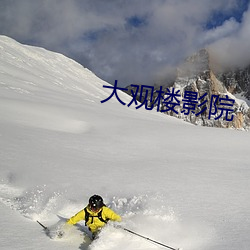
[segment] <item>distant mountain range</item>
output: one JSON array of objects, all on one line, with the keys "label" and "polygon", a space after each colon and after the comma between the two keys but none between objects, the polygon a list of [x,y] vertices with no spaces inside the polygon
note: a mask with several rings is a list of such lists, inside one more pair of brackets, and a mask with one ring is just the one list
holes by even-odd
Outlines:
[{"label": "distant mountain range", "polygon": [[[170,84],[161,84],[162,88],[165,92],[160,105],[160,111],[169,110],[165,112],[168,115],[174,116],[197,125],[215,127],[233,128],[246,130],[250,128],[250,110],[249,106],[250,100],[250,66],[244,68],[221,70],[213,63],[210,54],[208,50],[204,49],[187,58],[176,70],[176,76],[174,81]],[[146,97],[149,104],[156,106],[159,99],[159,91],[161,87],[155,84],[154,89],[153,98],[142,88],[142,95],[138,93],[137,100],[144,103]],[[179,102],[171,103],[171,99],[170,93],[178,93]],[[132,95],[131,88],[135,94],[133,85],[128,87],[127,94]],[[177,101],[173,99],[172,101]]]}]

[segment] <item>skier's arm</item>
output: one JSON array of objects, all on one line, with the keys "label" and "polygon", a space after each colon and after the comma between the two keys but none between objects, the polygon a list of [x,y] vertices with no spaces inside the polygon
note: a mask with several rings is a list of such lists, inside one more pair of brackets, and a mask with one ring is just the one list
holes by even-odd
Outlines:
[{"label": "skier's arm", "polygon": [[114,221],[120,222],[122,220],[120,216],[120,215],[117,214],[112,210],[106,207],[105,208],[105,216],[106,218],[111,220]]},{"label": "skier's arm", "polygon": [[67,224],[73,225],[80,221],[80,220],[84,220],[85,216],[85,212],[86,211],[82,210],[80,211],[69,219],[67,222]]}]

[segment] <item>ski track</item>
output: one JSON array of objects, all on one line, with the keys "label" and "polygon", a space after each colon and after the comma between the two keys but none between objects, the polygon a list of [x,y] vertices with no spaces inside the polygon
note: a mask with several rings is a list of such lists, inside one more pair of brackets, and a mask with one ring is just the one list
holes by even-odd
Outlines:
[{"label": "ski track", "polygon": [[[104,228],[100,234],[98,239],[91,243],[87,234],[87,230],[82,221],[71,229],[67,229],[63,239],[56,238],[57,231],[65,225],[65,220],[58,218],[57,214],[60,214],[67,218],[74,214],[79,208],[83,208],[81,203],[72,202],[64,198],[63,192],[51,192],[46,185],[28,190],[24,190],[13,186],[9,183],[0,183],[0,201],[9,208],[18,212],[22,216],[35,222],[38,220],[45,223],[50,230],[51,235],[48,235],[56,241],[62,241],[66,244],[72,247],[78,245],[81,250],[94,250],[101,249],[103,250],[124,248],[120,240],[128,242],[126,249],[142,249],[146,250],[155,249],[162,249],[162,247],[156,244],[124,231],[125,230],[114,228],[112,222]],[[197,249],[198,244],[204,244],[204,239],[197,240],[199,226],[196,230],[182,222],[172,209],[164,205],[164,198],[160,195],[142,195],[128,198],[117,198],[115,197],[107,198],[108,202],[107,205],[119,213],[123,218],[122,226],[138,233],[146,237],[151,238],[164,244],[176,247],[176,248],[186,246],[184,249]],[[185,239],[189,239],[187,243]]]}]

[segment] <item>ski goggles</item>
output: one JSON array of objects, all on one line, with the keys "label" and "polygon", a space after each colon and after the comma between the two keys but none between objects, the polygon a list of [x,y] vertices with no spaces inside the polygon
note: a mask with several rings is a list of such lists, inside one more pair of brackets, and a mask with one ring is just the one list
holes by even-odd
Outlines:
[{"label": "ski goggles", "polygon": [[101,208],[96,206],[90,205],[89,207],[91,211],[96,212],[100,210]]}]

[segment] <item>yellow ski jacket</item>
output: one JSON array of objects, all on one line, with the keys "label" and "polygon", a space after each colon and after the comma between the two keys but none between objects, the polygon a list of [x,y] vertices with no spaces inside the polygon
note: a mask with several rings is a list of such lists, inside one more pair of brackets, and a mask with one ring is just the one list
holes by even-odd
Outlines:
[{"label": "yellow ski jacket", "polygon": [[[103,206],[99,211],[95,212],[91,211],[88,207],[85,208],[89,214],[89,216],[88,221],[85,221],[86,224],[92,233],[95,233],[107,223],[103,222],[109,220],[121,222],[121,217],[112,210],[109,208],[105,206]],[[83,209],[73,216],[67,221],[67,224],[69,224],[73,225],[80,221],[81,220],[85,220],[85,210]],[[104,220],[104,221],[100,220],[98,217],[98,214],[99,216],[101,211],[101,218]]]}]

